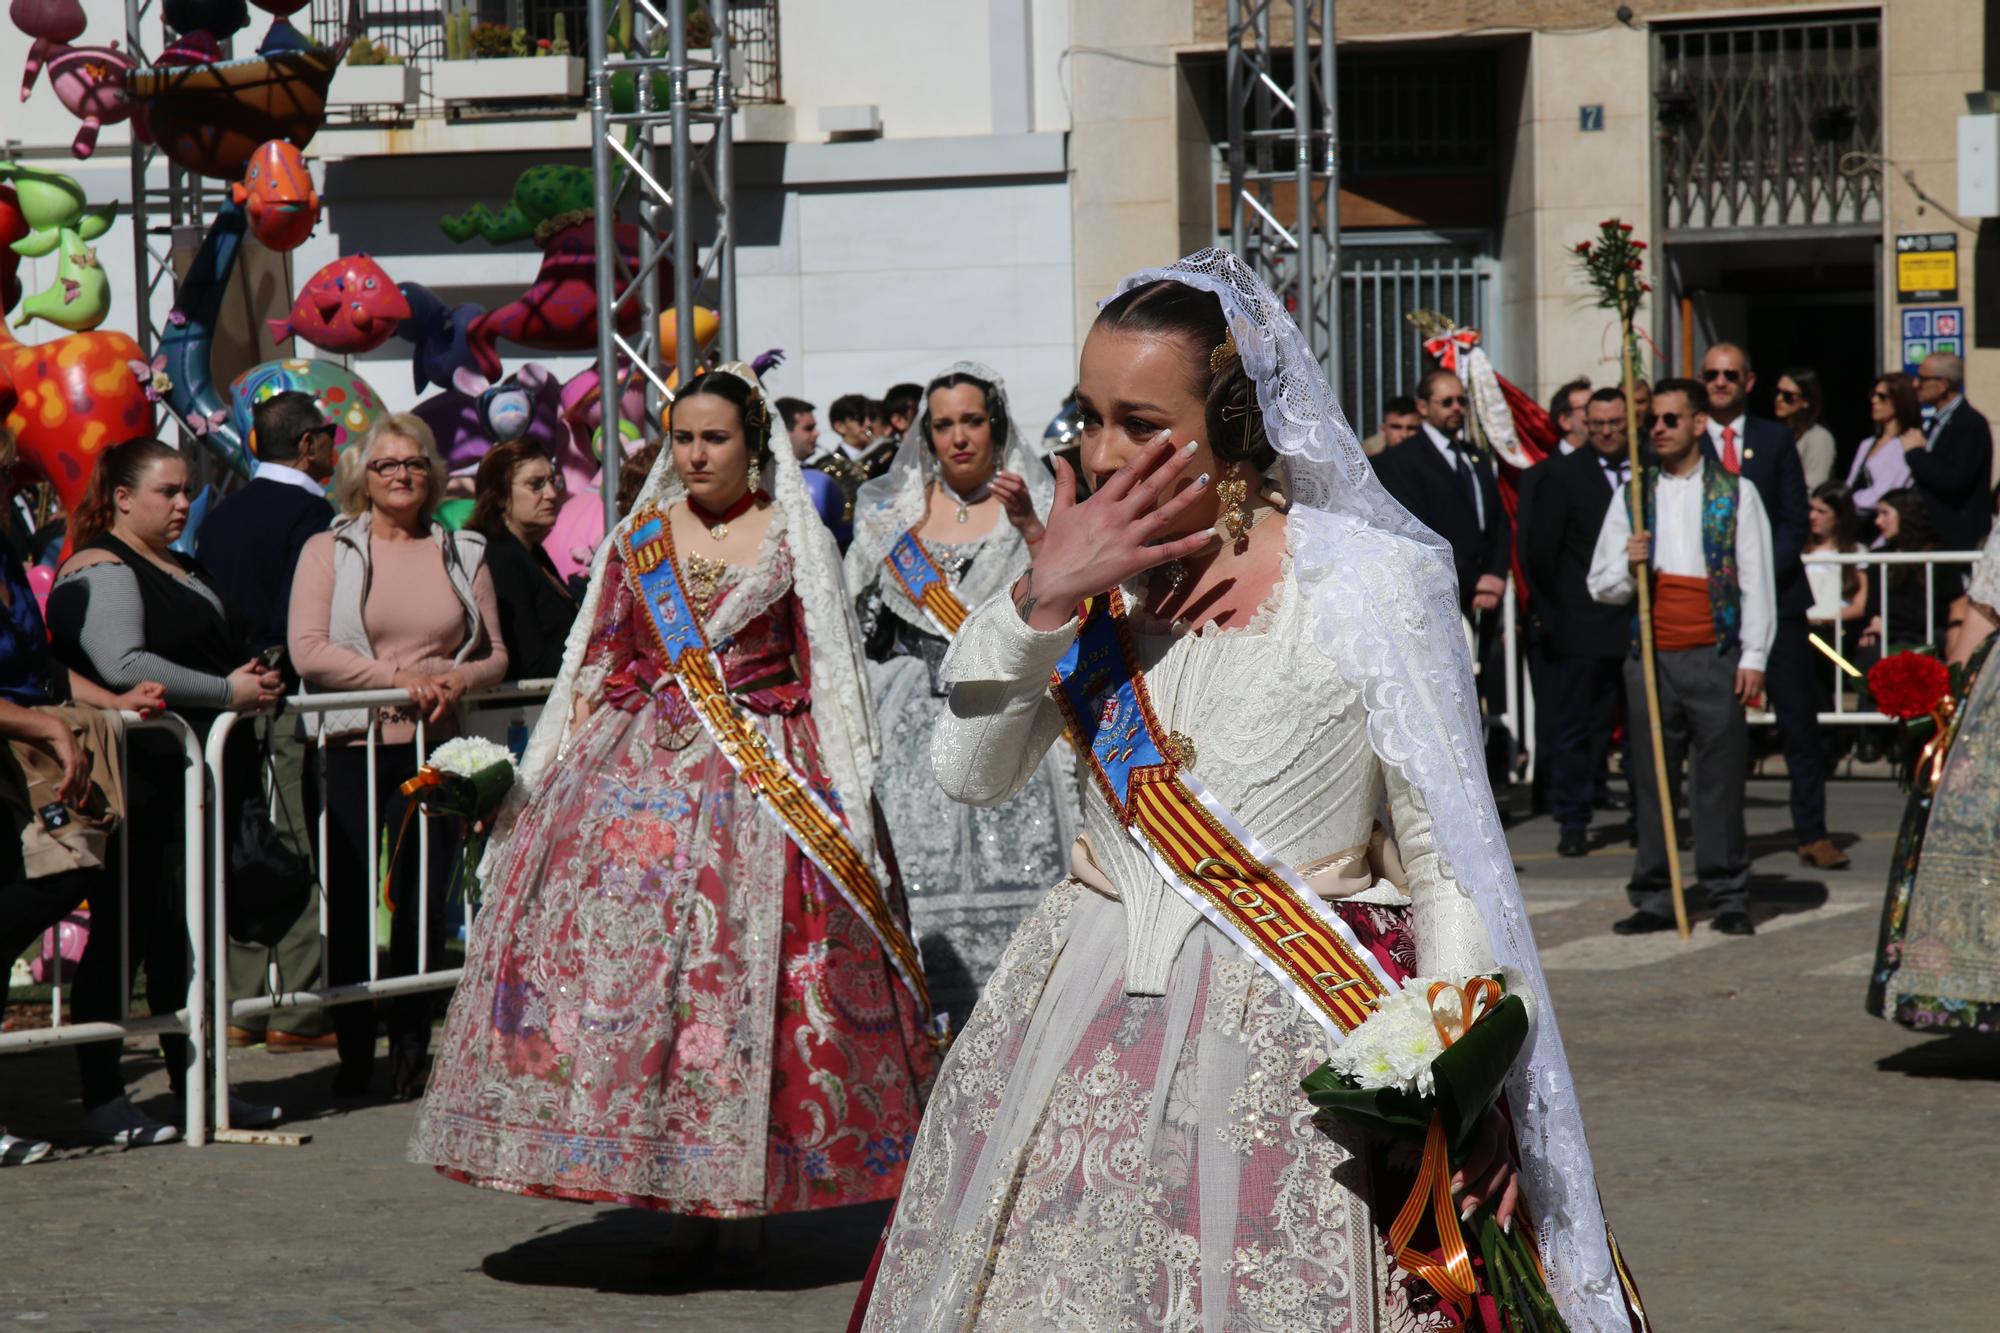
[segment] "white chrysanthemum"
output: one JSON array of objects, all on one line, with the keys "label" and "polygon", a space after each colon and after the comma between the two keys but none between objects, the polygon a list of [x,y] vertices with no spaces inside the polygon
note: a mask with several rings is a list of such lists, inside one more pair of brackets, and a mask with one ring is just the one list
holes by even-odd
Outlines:
[{"label": "white chrysanthemum", "polygon": [[1391,1088],[1428,1096],[1435,1090],[1430,1065],[1444,1050],[1425,997],[1433,980],[1415,977],[1403,989],[1383,998],[1369,1018],[1349,1034],[1330,1060],[1335,1071],[1365,1089]]},{"label": "white chrysanthemum", "polygon": [[488,739],[477,737],[458,737],[440,744],[431,754],[427,763],[443,772],[469,777],[501,763],[513,764],[514,756],[506,747]]}]

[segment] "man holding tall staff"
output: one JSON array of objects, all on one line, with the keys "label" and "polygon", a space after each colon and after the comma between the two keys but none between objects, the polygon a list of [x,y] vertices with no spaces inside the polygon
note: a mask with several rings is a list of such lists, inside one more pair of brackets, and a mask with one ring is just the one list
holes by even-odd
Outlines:
[{"label": "man holding tall staff", "polygon": [[[1633,727],[1633,772],[1639,845],[1628,893],[1635,912],[1613,925],[1618,934],[1644,934],[1674,928],[1665,812],[1675,808],[1674,785],[1684,762],[1689,768],[1697,879],[1705,891],[1714,930],[1748,936],[1755,928],[1747,912],[1750,865],[1744,817],[1748,741],[1746,705],[1760,693],[1775,629],[1776,600],[1770,527],[1757,490],[1702,454],[1708,400],[1699,382],[1670,378],[1654,387],[1648,431],[1658,462],[1638,473],[1645,532],[1635,536],[1629,495],[1623,487],[1605,515],[1588,576],[1589,593],[1602,604],[1632,603],[1642,578],[1648,581],[1659,698],[1659,726],[1671,790],[1663,794],[1655,775],[1652,727]],[[1629,717],[1648,715],[1644,663],[1635,655],[1625,667]]]}]

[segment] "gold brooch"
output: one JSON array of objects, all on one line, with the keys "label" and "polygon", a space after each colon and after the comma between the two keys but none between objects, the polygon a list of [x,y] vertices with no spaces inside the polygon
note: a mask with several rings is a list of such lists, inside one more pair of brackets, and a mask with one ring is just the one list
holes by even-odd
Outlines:
[{"label": "gold brooch", "polygon": [[1177,731],[1169,733],[1162,747],[1165,756],[1181,770],[1190,770],[1194,767],[1196,759],[1196,747],[1191,738]]},{"label": "gold brooch", "polygon": [[1238,356],[1238,348],[1232,333],[1226,335],[1224,340],[1211,351],[1209,358],[1209,367],[1212,374],[1218,372],[1232,360]]}]

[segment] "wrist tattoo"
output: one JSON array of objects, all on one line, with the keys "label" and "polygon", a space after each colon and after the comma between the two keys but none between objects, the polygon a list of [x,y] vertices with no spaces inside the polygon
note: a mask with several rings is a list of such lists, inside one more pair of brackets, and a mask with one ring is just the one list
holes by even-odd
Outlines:
[{"label": "wrist tattoo", "polygon": [[1015,604],[1018,614],[1024,623],[1028,620],[1040,599],[1033,594],[1033,572],[1031,567],[1022,577],[1015,592]]}]

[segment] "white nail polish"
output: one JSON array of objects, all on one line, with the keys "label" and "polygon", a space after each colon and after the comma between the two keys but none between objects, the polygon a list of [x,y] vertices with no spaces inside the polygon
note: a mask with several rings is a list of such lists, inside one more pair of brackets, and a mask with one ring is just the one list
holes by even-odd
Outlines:
[{"label": "white nail polish", "polygon": [[1468,1220],[1478,1206],[1477,1201],[1469,1201],[1461,1208],[1460,1217],[1461,1222]]},{"label": "white nail polish", "polygon": [[1511,1235],[1511,1228],[1513,1219],[1511,1216],[1501,1224],[1501,1229],[1504,1234]]},{"label": "white nail polish", "polygon": [[1199,488],[1208,484],[1211,476],[1205,472],[1197,477],[1193,484],[1195,488]]},{"label": "white nail polish", "polygon": [[1195,440],[1190,440],[1182,449],[1182,454],[1191,455],[1199,448],[1199,442]]}]

